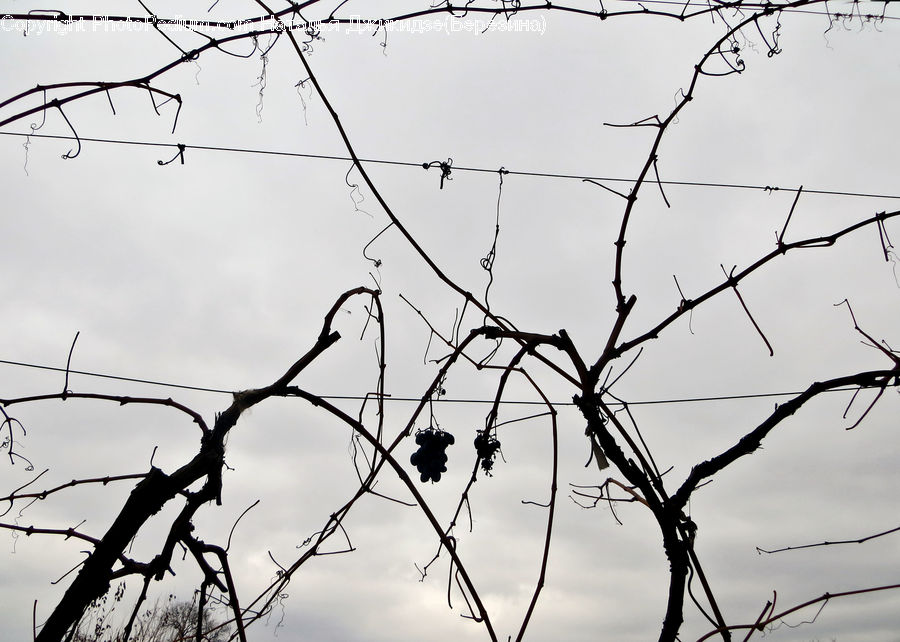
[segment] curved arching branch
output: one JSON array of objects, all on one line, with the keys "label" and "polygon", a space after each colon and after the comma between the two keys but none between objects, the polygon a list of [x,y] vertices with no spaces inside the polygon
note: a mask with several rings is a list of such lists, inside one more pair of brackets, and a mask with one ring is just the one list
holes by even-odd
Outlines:
[{"label": "curved arching branch", "polygon": [[884,388],[900,376],[900,365],[888,370],[872,370],[813,383],[801,394],[778,406],[768,418],[741,438],[737,443],[721,453],[693,467],[687,478],[670,500],[674,509],[683,509],[693,492],[702,481],[720,472],[739,458],[754,453],[760,446],[762,441],[776,426],[799,410],[806,403],[820,394],[829,390],[850,386],[866,388]]}]

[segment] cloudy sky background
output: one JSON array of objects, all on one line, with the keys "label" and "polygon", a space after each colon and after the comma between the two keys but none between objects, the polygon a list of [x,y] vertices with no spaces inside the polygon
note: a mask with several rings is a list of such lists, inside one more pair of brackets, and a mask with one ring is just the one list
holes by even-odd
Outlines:
[{"label": "cloudy sky background", "polygon": [[[388,391],[396,397],[418,397],[431,380],[435,366],[423,362],[429,331],[400,293],[447,333],[461,301],[436,280],[393,229],[367,250],[383,262],[377,273],[361,250],[387,223],[370,194],[356,209],[343,161],[187,149],[184,162],[158,167],[175,149],[85,142],[77,159],[61,160],[73,141],[0,136],[4,198],[0,284],[4,312],[0,359],[61,367],[77,330],[73,369],[228,390],[267,385],[315,341],[323,317],[341,291],[380,280],[386,312]],[[387,33],[326,32],[309,59],[361,157],[420,163],[451,158],[456,166],[626,178],[637,176],[654,131],[603,127],[667,113],[722,23],[634,17],[602,21],[552,12],[531,13],[542,33]],[[897,394],[890,391],[858,429],[847,432],[863,403],[842,419],[849,393],[826,394],[777,429],[754,456],[741,460],[696,494],[690,508],[699,529],[697,549],[729,623],[753,621],[773,592],[784,607],[822,594],[895,582],[900,543],[895,535],[865,544],[762,556],[754,550],[863,536],[897,526]],[[823,15],[788,15],[781,18],[781,54],[770,59],[759,35],[749,34],[743,75],[703,79],[659,152],[661,178],[897,195],[898,22],[833,24]],[[841,300],[847,297],[868,333],[895,345],[900,302],[896,265],[884,262],[874,226],[842,240],[834,248],[790,254],[741,285],[742,295],[776,351],[769,354],[732,293],[725,293],[666,330],[614,389],[624,400],[641,401],[802,390],[813,381],[889,365],[883,355],[861,345]],[[358,504],[345,523],[356,552],[314,559],[291,583],[283,612],[250,632],[253,639],[379,640],[486,639],[484,628],[458,616],[465,606],[457,593],[446,606],[446,559],[421,584],[414,565],[428,563],[438,542],[419,511],[372,497]],[[612,267],[622,199],[579,180],[508,175],[503,185],[491,307],[524,330],[551,333],[565,327],[586,358],[596,359],[614,319]],[[230,436],[223,506],[200,511],[197,536],[224,545],[231,524],[253,501],[262,500],[234,531],[232,561],[244,603],[275,575],[267,551],[284,565],[355,489],[348,429],[297,400],[273,400],[251,410]],[[622,505],[620,527],[606,507],[585,511],[569,499],[569,484],[600,484],[577,412],[560,405],[560,493],[546,586],[528,632],[533,640],[655,640],[664,611],[668,573],[656,526],[647,510]],[[155,116],[145,91],[114,91],[115,116],[102,95],[65,107],[80,136],[345,156],[321,99],[295,87],[306,75],[284,39],[270,52],[261,104],[259,55],[243,60],[213,52],[168,73],[156,85],[185,98],[174,135],[172,104]],[[628,236],[623,283],[639,300],[623,335],[636,337],[679,305],[673,273],[690,299],[721,281],[720,264],[744,266],[771,250],[794,193],[669,186],[667,209],[656,187],[643,189]],[[505,460],[472,493],[473,532],[458,527],[460,551],[502,638],[517,631],[537,579],[547,511],[521,501],[546,502],[549,492],[550,430],[544,417],[500,428]],[[45,475],[35,486],[46,489],[74,478],[146,471],[150,461],[170,472],[197,451],[199,431],[176,412],[72,400],[12,408],[29,432],[18,447]],[[465,289],[482,294],[487,280],[478,263],[492,245],[499,174],[456,171],[440,190],[437,169],[371,164],[368,169],[393,209],[440,266]],[[176,50],[154,31],[99,26],[78,34],[0,32],[2,99],[41,83],[126,79],[149,73],[177,57]],[[776,398],[635,406],[633,412],[671,488],[697,463],[724,449],[770,414]],[[78,542],[4,535],[0,598],[5,639],[29,639],[33,599],[45,618],[69,580],[49,585],[83,558]],[[335,322],[343,338],[296,382],[319,395],[361,395],[374,389],[377,374],[373,328],[359,341],[366,316],[362,300],[352,300]],[[900,640],[897,592],[830,603],[813,625],[774,630],[773,640]],[[102,534],[132,486],[71,489],[3,520],[38,526]],[[443,481],[421,489],[441,517],[448,520],[475,460],[471,440],[488,409],[481,403],[440,403],[435,418],[457,437]],[[898,199],[802,195],[785,239],[826,234],[883,210],[897,210]],[[72,375],[70,390],[175,398],[211,418],[229,403],[229,396]],[[0,364],[0,398],[60,391],[63,374]],[[499,374],[459,365],[445,383],[449,399],[489,399]],[[167,511],[134,544],[132,556],[149,558],[159,550]],[[574,392],[535,363],[527,365],[552,400],[566,403]],[[163,591],[189,597],[198,572],[186,562]],[[256,5],[222,0],[210,15],[217,20],[259,14]],[[9,492],[34,477],[20,463],[0,465],[0,481]],[[414,405],[398,401],[387,404],[387,435],[403,428]],[[161,16],[203,17],[207,8],[159,2],[151,7]],[[681,639],[695,639],[710,627],[689,605]],[[103,2],[54,4],[67,13],[104,13]],[[40,133],[68,135],[66,123],[52,111]],[[378,490],[405,499],[403,487],[386,473]],[[508,399],[534,401],[537,395],[519,379]],[[500,420],[532,415],[534,407],[509,404]],[[141,14],[140,4],[107,3],[109,12]],[[18,14],[44,5],[9,1],[3,11]],[[201,39],[177,29],[171,36],[188,49]],[[425,3],[378,3],[396,13]],[[5,127],[4,132],[28,132],[32,118]],[[342,10],[368,16],[372,2]],[[411,442],[398,450],[403,462],[415,448]]]}]

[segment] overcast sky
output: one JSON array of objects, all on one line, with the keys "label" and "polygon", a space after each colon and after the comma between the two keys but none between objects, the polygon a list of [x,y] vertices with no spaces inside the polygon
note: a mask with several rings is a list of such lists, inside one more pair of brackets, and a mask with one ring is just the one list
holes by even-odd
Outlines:
[{"label": "overcast sky", "polygon": [[[363,252],[388,219],[346,161],[194,149],[201,146],[346,156],[335,127],[285,38],[262,60],[211,52],[160,77],[155,86],[184,97],[173,135],[174,103],[154,111],[146,91],[122,89],[95,97],[65,106],[65,116],[81,137],[189,145],[181,164],[174,148],[83,141],[75,159],[76,141],[0,135],[3,185],[0,360],[61,367],[77,331],[72,369],[217,389],[238,390],[269,384],[316,341],[323,317],[341,291],[377,282],[383,291],[387,337],[387,391],[395,397],[420,397],[436,367],[424,362],[430,330],[401,294],[447,334],[463,301],[437,280],[395,230],[388,230]],[[308,58],[360,157],[418,164],[452,158],[455,169],[440,189],[440,169],[367,164],[384,197],[426,251],[461,287],[482,297],[488,277],[479,264],[493,243],[500,167],[519,172],[634,179],[646,157],[655,129],[604,127],[669,113],[702,54],[722,34],[722,21],[626,17],[607,20],[542,10],[510,19],[519,30],[489,30],[472,14],[446,30],[328,30]],[[643,187],[629,231],[622,281],[639,299],[622,336],[635,338],[678,307],[673,273],[689,299],[722,281],[721,265],[744,267],[773,248],[795,194],[761,187],[866,193],[885,197],[802,194],[785,240],[828,234],[880,211],[898,209],[900,54],[898,20],[830,22],[826,15],[782,15],[778,55],[770,57],[760,32],[746,33],[744,74],[704,78],[658,152],[662,180],[754,185],[758,190],[679,186]],[[864,393],[843,419],[850,393],[826,394],[780,426],[754,455],[737,463],[695,494],[689,511],[699,527],[697,550],[729,623],[752,622],[776,590],[780,608],[833,592],[897,583],[898,536],[852,545],[759,556],[755,547],[772,548],[864,536],[898,526],[898,397],[890,390],[859,428],[846,431],[872,397]],[[774,349],[773,358],[730,291],[665,329],[613,391],[630,402],[797,391],[818,380],[890,366],[885,356],[861,344],[846,308],[833,306],[847,297],[866,332],[895,346],[900,310],[900,267],[885,261],[874,226],[841,240],[834,248],[791,253],[741,285],[741,293]],[[665,609],[668,567],[651,513],[639,506],[601,507],[586,511],[571,501],[571,484],[599,484],[606,478],[588,460],[583,418],[568,403],[575,391],[535,361],[525,365],[550,398],[560,403],[560,491],[546,584],[528,632],[533,640],[655,640]],[[290,585],[281,611],[250,631],[253,640],[483,640],[486,630],[468,619],[458,591],[448,609],[446,554],[422,583],[416,570],[432,558],[438,541],[419,511],[373,497],[359,503],[345,523],[356,552],[313,559]],[[623,199],[580,179],[506,174],[499,200],[500,230],[490,296],[491,309],[527,332],[553,333],[564,327],[589,361],[597,359],[615,317],[612,268]],[[244,604],[275,576],[270,554],[284,565],[355,489],[348,428],[298,400],[273,400],[251,410],[229,437],[223,504],[199,511],[197,537],[224,546],[232,522],[254,501],[261,500],[234,531],[231,560]],[[551,428],[545,417],[500,427],[504,458],[472,491],[473,531],[457,526],[459,548],[502,640],[517,632],[537,580],[546,519],[549,492]],[[4,495],[47,468],[35,491],[82,477],[144,472],[152,462],[169,472],[192,457],[200,443],[197,429],[176,412],[72,400],[13,407],[28,431],[17,447],[35,466],[0,464]],[[0,35],[0,101],[42,83],[135,79],[179,58],[178,51],[151,27],[98,22],[56,33],[2,20]],[[633,414],[671,489],[698,463],[731,445],[788,396],[738,400],[634,405]],[[72,578],[50,584],[83,559],[81,543],[48,536],[17,537],[0,537],[0,627],[6,640],[29,640],[33,600],[41,621]],[[435,419],[457,438],[443,480],[419,487],[443,521],[449,519],[474,463],[473,437],[484,419],[499,373],[460,364],[445,382],[449,402],[435,405]],[[336,318],[342,337],[296,384],[322,395],[365,395],[377,378],[375,337],[361,299],[353,299]],[[900,640],[900,594],[887,592],[829,603],[814,624],[771,631],[771,640]],[[125,484],[69,490],[0,521],[82,531],[100,537],[132,487]],[[172,397],[212,418],[229,404],[228,395],[72,375],[71,391]],[[63,374],[0,363],[0,398],[62,391]],[[260,14],[256,4],[221,0],[213,11],[167,1],[150,5],[159,16],[227,20]],[[3,2],[5,14],[52,8],[70,13],[144,13],[139,3],[37,3]],[[428,6],[413,2],[347,3],[338,15],[380,16]],[[131,556],[149,560],[158,550],[169,510],[135,541]],[[200,575],[186,561],[159,591],[188,598]],[[390,439],[405,425],[414,404],[393,400],[385,410]],[[681,639],[694,640],[711,626],[688,604]],[[39,134],[71,135],[59,111],[49,111]],[[408,501],[408,491],[386,470],[378,490]],[[165,32],[187,50],[204,41],[181,27]],[[539,398],[519,377],[506,395],[513,401]],[[541,409],[507,404],[500,420],[524,417]],[[27,132],[37,116],[5,126],[1,134]],[[40,102],[38,98],[0,110],[0,120]],[[786,619],[791,626],[816,615],[813,608]],[[397,451],[404,464],[415,448],[410,440]],[[860,3],[861,12],[881,13],[883,4]],[[247,55],[253,46],[244,40],[229,49]],[[356,416],[360,404],[342,400],[339,406]],[[463,333],[483,320],[469,311]],[[444,354],[434,340],[429,359]],[[598,2],[570,3],[597,11]]]}]

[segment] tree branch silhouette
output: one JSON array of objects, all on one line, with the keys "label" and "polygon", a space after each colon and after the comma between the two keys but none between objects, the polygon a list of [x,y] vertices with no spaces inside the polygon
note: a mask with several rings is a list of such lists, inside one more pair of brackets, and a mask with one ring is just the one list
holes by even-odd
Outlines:
[{"label": "tree branch silhouette", "polygon": [[[239,59],[261,54],[260,101],[266,82],[266,55],[286,42],[302,76],[324,108],[365,189],[388,222],[360,251],[377,269],[382,263],[365,252],[376,238],[395,231],[427,277],[444,290],[457,313],[448,336],[406,297],[400,296],[427,326],[428,344],[423,362],[429,369],[414,406],[399,422],[385,420],[387,344],[380,271],[374,289],[360,286],[337,296],[311,346],[269,385],[234,392],[230,403],[210,423],[197,411],[173,399],[69,391],[70,350],[63,392],[0,399],[4,443],[11,465],[24,458],[16,447],[25,424],[7,412],[12,406],[90,400],[135,406],[164,406],[188,417],[201,429],[195,454],[170,473],[151,464],[148,472],[86,477],[36,492],[25,492],[43,473],[1,498],[12,509],[61,496],[74,487],[95,488],[122,481],[137,482],[101,538],[78,530],[0,523],[7,531],[82,540],[94,547],[35,637],[38,642],[58,642],[74,632],[91,603],[109,593],[113,579],[140,576],[143,586],[125,630],[128,637],[152,582],[164,581],[180,548],[200,573],[196,639],[200,640],[204,609],[212,598],[228,608],[236,639],[248,640],[247,628],[270,614],[301,567],[314,557],[354,551],[345,521],[359,500],[371,494],[421,512],[437,541],[437,553],[421,572],[423,577],[445,551],[448,558],[448,603],[452,606],[453,584],[469,610],[462,615],[483,625],[486,636],[495,642],[505,636],[491,616],[491,602],[454,531],[465,508],[473,529],[471,500],[480,468],[489,477],[500,446],[497,428],[505,423],[538,419],[549,422],[548,499],[522,502],[547,510],[537,575],[522,613],[515,640],[523,639],[537,609],[547,580],[557,512],[561,438],[569,435],[547,391],[551,385],[573,396],[592,457],[607,477],[592,495],[577,485],[573,499],[583,507],[629,503],[652,514],[669,567],[665,612],[657,638],[662,642],[681,640],[687,594],[714,628],[701,639],[747,630],[747,636],[801,609],[833,599],[898,588],[896,584],[828,594],[780,612],[769,601],[750,626],[729,624],[693,543],[699,527],[688,513],[693,492],[760,448],[770,434],[820,394],[841,388],[877,389],[877,395],[850,428],[857,427],[888,388],[900,384],[900,355],[862,329],[846,299],[855,331],[893,364],[888,368],[861,370],[814,382],[752,426],[734,444],[693,465],[686,479],[672,492],[626,401],[609,390],[631,370],[644,346],[684,315],[731,289],[771,354],[772,348],[737,287],[795,250],[833,247],[841,238],[875,226],[885,260],[891,260],[886,224],[900,213],[883,211],[826,234],[785,242],[786,232],[803,188],[799,188],[773,249],[743,268],[724,269],[724,280],[690,299],[675,278],[680,299],[675,309],[633,331],[639,293],[630,291],[625,248],[633,238],[638,199],[646,183],[655,184],[666,206],[671,206],[658,171],[662,150],[674,124],[695,98],[700,83],[744,72],[740,41],[752,30],[770,58],[778,53],[781,14],[823,4],[824,0],[755,3],[738,0],[695,6],[687,2],[677,10],[634,8],[606,11],[546,2],[443,2],[392,16],[390,8],[367,20],[350,15],[347,1],[255,2],[259,14],[232,21],[205,21],[189,28],[197,47],[184,47],[160,28],[178,21],[157,15],[142,2],[148,16],[106,15],[105,21],[148,23],[167,41],[167,65],[125,80],[39,84],[0,102],[0,129],[34,115],[57,111],[78,145],[62,157],[74,160],[85,147],[64,107],[104,93],[114,114],[111,92],[130,88],[148,92],[154,113],[174,102],[173,133],[183,104],[182,95],[156,86],[170,71],[216,52]],[[483,295],[449,270],[413,232],[389,190],[375,180],[339,113],[340,107],[327,88],[330,81],[310,64],[311,46],[324,26],[364,25],[387,34],[386,24],[440,16],[456,20],[471,14],[498,21],[553,12],[588,20],[657,17],[683,21],[704,17],[720,18],[725,27],[698,59],[672,110],[611,127],[653,133],[629,189],[613,190],[599,181],[588,181],[622,199],[613,243],[611,324],[597,333],[599,352],[578,347],[566,330],[520,329],[489,296],[501,283],[491,269],[499,230],[499,195],[493,248],[481,263],[490,279]],[[221,503],[227,438],[248,410],[275,398],[302,400],[351,433],[352,461],[356,476],[349,496],[283,565],[269,552],[277,574],[255,597],[244,599],[232,571],[230,539],[225,547],[204,541],[193,523],[204,506]],[[434,409],[448,376],[466,366],[490,380],[493,397],[481,428],[475,432],[475,456],[471,476],[453,500],[449,520],[431,506],[397,453],[411,439],[432,440],[413,456],[436,459],[453,439],[438,426]],[[375,391],[366,395],[355,416],[297,380],[341,340],[334,321],[342,307],[357,296],[366,301],[361,340],[371,324],[377,325]],[[157,553],[148,560],[131,559],[126,552],[153,516],[181,501]],[[500,409],[515,381],[523,384],[543,412],[500,422]],[[95,18],[51,10],[5,16],[9,20],[63,24]],[[380,493],[374,487],[388,471],[400,481],[401,493]],[[440,188],[451,178],[452,159],[422,164],[440,170]],[[615,361],[630,352],[633,358],[609,384]],[[444,344],[442,357],[428,360],[433,338]],[[246,40],[253,49],[245,56],[229,49]],[[177,154],[160,166],[183,160],[186,145],[177,143]],[[702,584],[704,605],[691,590],[694,577]],[[224,29],[230,34],[214,38],[205,31]],[[338,534],[338,550],[323,545]],[[898,531],[893,529],[855,541],[861,542]],[[261,36],[271,36],[268,46],[259,45]],[[464,319],[470,308],[480,319]],[[613,486],[626,495],[613,498]],[[594,500],[581,505],[575,497]]]}]

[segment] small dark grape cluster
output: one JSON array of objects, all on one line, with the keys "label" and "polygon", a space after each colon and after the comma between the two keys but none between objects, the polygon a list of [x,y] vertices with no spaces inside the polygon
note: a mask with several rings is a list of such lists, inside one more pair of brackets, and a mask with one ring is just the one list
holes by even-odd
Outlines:
[{"label": "small dark grape cluster", "polygon": [[491,471],[494,463],[495,456],[501,445],[496,436],[490,434],[489,429],[478,430],[474,440],[474,444],[483,469],[487,475],[491,475]]},{"label": "small dark grape cluster", "polygon": [[454,444],[455,440],[453,434],[430,427],[416,432],[415,443],[420,447],[410,456],[410,462],[417,467],[422,482],[430,481],[435,482],[440,481],[441,474],[447,471],[446,465],[448,458],[445,451],[448,446]]}]

